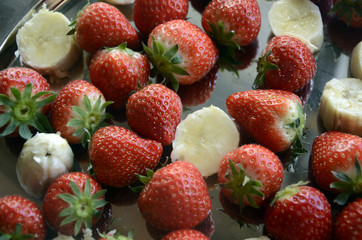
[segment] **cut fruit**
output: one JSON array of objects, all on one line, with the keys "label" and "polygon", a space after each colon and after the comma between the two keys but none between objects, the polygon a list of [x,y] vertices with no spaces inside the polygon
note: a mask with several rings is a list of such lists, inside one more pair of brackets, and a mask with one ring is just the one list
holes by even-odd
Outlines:
[{"label": "cut fruit", "polygon": [[134,2],[134,0],[107,0],[105,1],[111,4],[118,5],[124,5],[133,4]]},{"label": "cut fruit", "polygon": [[20,57],[20,61],[42,74],[58,78],[63,78],[68,76],[67,71],[77,62],[81,55],[81,51],[76,42],[73,35],[66,35],[72,29],[69,26],[70,22],[66,16],[61,13],[50,11],[43,7],[39,12],[35,13],[31,19],[25,23],[23,27],[19,29],[16,38],[18,49],[17,53]]},{"label": "cut fruit", "polygon": [[313,53],[320,50],[322,46],[324,38],[323,31],[323,23],[320,11],[317,5],[315,5],[312,1],[308,0],[279,0],[274,3],[269,11],[268,16],[271,28],[274,35],[290,35],[295,37],[303,41]]},{"label": "cut fruit", "polygon": [[361,40],[353,49],[350,61],[350,69],[353,76],[354,77],[360,79],[362,79],[362,42]]},{"label": "cut fruit", "polygon": [[57,177],[70,171],[73,166],[74,155],[70,146],[66,140],[60,136],[60,133],[38,133],[34,136],[26,141],[22,149],[16,164],[16,171],[18,180],[22,188],[29,194],[39,199],[43,197],[47,189],[50,185]]},{"label": "cut fruit", "polygon": [[326,83],[326,84],[321,97],[319,113],[320,111],[320,116],[326,129],[330,131],[335,130],[344,132],[360,136],[362,136],[362,79],[353,78],[337,79],[335,78]]},{"label": "cut fruit", "polygon": [[222,110],[215,106],[211,105],[211,106],[203,108],[188,115],[178,126],[176,130],[175,138],[172,144],[173,148],[171,155],[171,160],[176,161],[178,160],[191,162],[193,164],[197,167],[204,177],[210,176],[218,172],[220,163],[225,154],[238,147],[240,140],[240,135],[236,125],[232,119]]}]

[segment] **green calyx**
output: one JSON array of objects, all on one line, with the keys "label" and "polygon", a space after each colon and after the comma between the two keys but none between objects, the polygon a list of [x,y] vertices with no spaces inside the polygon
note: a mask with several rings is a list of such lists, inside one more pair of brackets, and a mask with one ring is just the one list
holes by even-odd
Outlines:
[{"label": "green calyx", "polygon": [[161,43],[159,42],[152,36],[153,43],[152,45],[152,49],[143,44],[143,48],[150,62],[152,63],[153,67],[151,70],[151,77],[155,77],[158,75],[162,76],[165,80],[170,82],[174,90],[177,91],[179,86],[179,83],[175,76],[176,75],[191,75],[181,66],[182,62],[181,57],[177,54],[179,48],[177,44],[173,46],[165,52],[165,50]]},{"label": "green calyx", "polygon": [[355,12],[357,13],[359,17],[362,17],[362,2],[359,0],[341,0],[341,1],[334,5],[332,9],[330,10],[330,14],[333,14],[338,13],[338,19],[340,19],[345,18],[346,20],[347,25],[349,25],[352,19],[354,11]]},{"label": "green calyx", "polygon": [[14,100],[8,96],[0,93],[0,106],[4,109],[4,113],[0,114],[0,127],[7,125],[4,131],[0,135],[1,136],[6,136],[12,133],[17,129],[19,130],[19,134],[22,138],[27,139],[31,138],[32,134],[29,128],[30,125],[41,132],[53,132],[51,125],[47,117],[39,111],[43,108],[43,107],[51,103],[55,99],[56,95],[51,92],[45,91],[39,92],[32,96],[32,84],[30,83],[25,86],[23,93],[21,93],[19,89],[12,87],[10,89],[13,96]]},{"label": "green calyx", "polygon": [[334,202],[340,205],[345,205],[350,197],[353,196],[357,196],[362,197],[362,178],[361,167],[358,159],[356,155],[355,160],[355,169],[356,173],[355,177],[348,176],[347,174],[341,172],[337,172],[333,171],[333,175],[338,179],[338,181],[331,183],[330,186],[331,188],[340,190],[341,192],[334,200]]},{"label": "green calyx", "polygon": [[99,235],[103,238],[110,240],[133,240],[134,236],[134,232],[133,229],[128,232],[127,236],[124,236],[122,232],[123,231],[119,231],[114,234],[115,235],[110,235],[99,233]]},{"label": "green calyx", "polygon": [[245,173],[245,171],[241,164],[236,165],[233,161],[229,159],[229,168],[226,174],[226,178],[230,181],[219,185],[223,188],[231,190],[232,191],[231,198],[237,201],[241,212],[244,206],[244,198],[247,198],[251,206],[255,208],[260,208],[255,202],[253,198],[255,196],[259,197],[264,198],[264,193],[257,189],[262,187],[262,183],[256,180],[250,179]]},{"label": "green calyx", "polygon": [[150,169],[146,169],[146,174],[145,176],[137,173],[136,174],[137,177],[142,184],[142,185],[134,187],[130,186],[130,188],[133,192],[140,193],[143,189],[146,184],[149,183],[154,174],[154,171]]},{"label": "green calyx", "polygon": [[66,126],[75,128],[77,130],[72,134],[75,136],[81,136],[81,142],[84,147],[89,143],[92,137],[96,130],[107,125],[104,121],[113,117],[105,111],[108,106],[114,102],[108,101],[102,104],[101,94],[93,105],[90,100],[86,94],[85,94],[83,98],[83,107],[75,106],[72,107],[74,113],[75,113],[76,117],[68,122]]},{"label": "green calyx", "polygon": [[274,197],[270,203],[270,206],[272,206],[279,200],[288,199],[293,196],[297,194],[300,190],[300,187],[308,184],[308,182],[300,181],[300,182],[293,184],[290,185],[285,188],[284,189],[277,192]]},{"label": "green calyx", "polygon": [[4,234],[0,232],[0,240],[22,240],[35,238],[33,234],[22,234],[22,225],[19,223],[17,223],[15,227],[14,232],[10,234]]},{"label": "green calyx", "polygon": [[132,56],[136,53],[131,49],[127,48],[127,42],[123,42],[125,43],[122,43],[116,47],[105,47],[105,50],[108,51],[117,50],[123,52],[124,52],[130,56]]},{"label": "green calyx", "polygon": [[57,196],[61,199],[69,204],[69,208],[64,209],[59,213],[59,217],[65,217],[62,221],[60,226],[75,222],[74,235],[76,236],[80,231],[84,223],[84,228],[91,228],[93,219],[98,219],[102,212],[100,208],[104,207],[107,203],[102,197],[105,193],[106,190],[103,189],[93,194],[91,192],[91,186],[88,178],[85,184],[83,193],[76,184],[72,181],[70,181],[70,186],[73,194],[65,193],[58,194]]},{"label": "green calyx", "polygon": [[219,50],[219,57],[217,63],[221,70],[226,70],[230,71],[239,76],[237,69],[236,70],[235,66],[241,63],[237,61],[235,52],[239,50],[243,50],[233,39],[235,32],[233,31],[225,31],[224,25],[222,21],[220,21],[216,24],[209,23],[211,31],[207,33],[216,45]]},{"label": "green calyx", "polygon": [[261,88],[264,86],[266,75],[267,72],[271,70],[278,70],[279,68],[278,66],[268,61],[268,58],[271,53],[271,49],[258,59],[257,64],[257,71],[258,73],[254,81],[253,87],[254,89]]},{"label": "green calyx", "polygon": [[82,13],[90,4],[89,0],[88,0],[86,5],[80,10],[78,11],[76,19],[69,24],[68,26],[72,28],[71,29],[66,35],[73,35],[76,31],[77,20],[78,18]]}]

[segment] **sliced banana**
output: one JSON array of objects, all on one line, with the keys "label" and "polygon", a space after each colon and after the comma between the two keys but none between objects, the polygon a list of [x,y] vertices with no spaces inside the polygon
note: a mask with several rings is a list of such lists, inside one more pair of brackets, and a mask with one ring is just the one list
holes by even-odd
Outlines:
[{"label": "sliced banana", "polygon": [[118,5],[124,5],[133,4],[134,2],[134,0],[107,0],[105,1],[111,4]]},{"label": "sliced banana", "polygon": [[198,168],[204,177],[210,176],[218,172],[220,162],[225,154],[238,147],[240,139],[240,134],[233,120],[221,109],[212,105],[211,106],[203,108],[188,115],[178,126],[176,130],[175,138],[172,144],[173,149],[171,153],[171,160],[175,161],[179,160],[191,162]]},{"label": "sliced banana", "polygon": [[333,130],[341,131],[356,135],[362,136],[362,79],[353,78],[337,79],[335,78],[326,83],[325,87],[322,93],[319,112],[320,112],[320,116],[326,129],[330,131]]},{"label": "sliced banana", "polygon": [[18,180],[22,188],[29,194],[37,198],[42,198],[48,187],[55,179],[57,177],[70,171],[73,167],[74,155],[70,146],[66,140],[60,136],[60,133],[37,133],[36,135],[26,141],[20,153],[16,166],[16,172]]},{"label": "sliced banana", "polygon": [[357,78],[362,79],[362,42],[361,40],[353,49],[350,61],[350,69],[353,77]]},{"label": "sliced banana", "polygon": [[70,22],[66,16],[59,12],[48,11],[44,6],[43,8],[33,15],[31,19],[25,23],[23,27],[19,29],[16,38],[18,49],[17,54],[19,54],[21,62],[29,66],[45,75],[54,76],[58,78],[63,78],[68,76],[68,70],[74,65],[81,56],[81,51],[76,42],[73,35],[66,35],[71,29],[69,26]]},{"label": "sliced banana", "polygon": [[274,2],[268,13],[268,16],[271,28],[274,35],[290,35],[295,37],[303,41],[313,53],[319,51],[322,46],[324,38],[323,31],[323,23],[320,11],[317,5],[315,5],[312,1],[308,0],[279,0]]}]

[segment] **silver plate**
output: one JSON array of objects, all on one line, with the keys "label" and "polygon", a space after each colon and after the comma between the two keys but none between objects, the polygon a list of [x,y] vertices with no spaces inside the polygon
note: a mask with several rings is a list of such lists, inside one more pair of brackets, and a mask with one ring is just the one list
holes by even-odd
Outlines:
[{"label": "silver plate", "polygon": [[[305,147],[309,152],[298,158],[293,166],[293,171],[289,170],[285,172],[284,186],[302,180],[308,180],[308,163],[311,146],[314,138],[325,131],[318,114],[319,102],[325,83],[333,78],[341,78],[350,77],[349,64],[350,54],[352,47],[362,40],[361,30],[351,30],[333,20],[325,29],[325,39],[321,51],[315,55],[317,62],[317,72],[310,86],[304,90],[309,94],[305,95],[307,119],[306,126],[308,130]],[[251,215],[251,222],[241,227],[237,221],[230,216],[225,208],[229,207],[236,218],[239,211],[233,205],[221,203],[219,196],[219,188],[215,186],[217,176],[212,176],[206,180],[210,189],[209,193],[212,199],[213,207],[211,217],[200,228],[214,231],[210,239],[243,239],[251,237],[258,237],[263,234],[262,211],[251,211],[242,215]],[[133,229],[135,233],[135,239],[160,239],[164,233],[160,232],[146,224],[139,212],[137,206],[137,195],[131,193],[126,189],[109,189],[109,195],[113,217],[118,218],[112,227],[126,231]],[[245,69],[239,70],[239,77],[230,72],[220,70],[215,89],[210,99],[204,104],[189,108],[183,114],[183,119],[191,112],[206,106],[215,105],[226,111],[225,98],[231,94],[240,91],[251,89],[256,73],[256,63],[252,61]],[[41,206],[42,202],[27,195],[19,185],[15,171],[16,162],[23,143],[22,141],[12,139],[0,138],[0,196],[12,194],[19,194],[27,197]],[[20,66],[19,60],[13,55],[16,50],[15,36],[18,29],[31,15],[16,8],[19,1],[6,0],[1,2],[1,15],[5,18],[5,6],[9,16],[9,26],[3,23],[0,26],[5,34],[1,36],[0,69],[12,66]],[[251,54],[250,59],[258,57],[265,47],[269,39],[273,36],[268,21],[267,14],[273,2],[259,0],[262,17],[262,23],[259,35],[253,46],[246,48],[247,53]],[[78,10],[84,6],[87,1],[54,0],[46,2],[52,7],[63,13],[70,19],[74,19]],[[194,0],[190,2],[188,20],[201,27],[201,14],[197,10],[202,3],[208,1]],[[79,162],[84,170],[87,166],[87,159],[86,154],[75,147]],[[132,5],[127,6],[119,6],[120,10],[128,17],[132,25]],[[27,11],[38,8],[43,1],[28,1]],[[89,80],[86,68],[73,78],[83,78]],[[54,232],[50,231],[49,239],[54,236]],[[11,14],[11,12],[20,14]]]}]

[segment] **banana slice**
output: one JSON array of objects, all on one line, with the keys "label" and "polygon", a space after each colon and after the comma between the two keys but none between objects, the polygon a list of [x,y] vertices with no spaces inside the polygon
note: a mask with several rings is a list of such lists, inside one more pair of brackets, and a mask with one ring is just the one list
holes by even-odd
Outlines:
[{"label": "banana slice", "polygon": [[37,133],[36,135],[26,141],[20,153],[16,166],[16,172],[18,180],[22,188],[29,194],[37,198],[42,198],[48,187],[55,179],[57,177],[70,171],[73,167],[74,155],[70,146],[66,140],[60,136],[60,133]]},{"label": "banana slice", "polygon": [[107,0],[105,1],[111,4],[118,5],[124,5],[133,4],[134,2],[134,0]]},{"label": "banana slice", "polygon": [[357,78],[362,79],[362,42],[361,40],[353,49],[350,61],[350,69],[353,76],[353,77]]},{"label": "banana slice", "polygon": [[356,135],[362,136],[362,79],[353,78],[337,79],[335,78],[326,83],[326,84],[321,97],[319,113],[320,111],[320,116],[326,129],[330,131],[333,130],[341,131]]},{"label": "banana slice", "polygon": [[69,27],[70,21],[62,13],[49,11],[44,7],[35,13],[31,19],[25,23],[23,27],[19,29],[16,37],[16,41],[18,46],[18,53],[22,62],[36,70],[40,73],[45,75],[54,76],[58,78],[63,78],[68,76],[67,70],[69,70],[77,61],[81,55],[81,51],[76,42],[73,35],[66,35],[72,29]]},{"label": "banana slice", "polygon": [[233,120],[221,109],[212,105],[211,106],[203,108],[188,115],[178,126],[176,130],[175,138],[172,144],[173,149],[171,153],[171,160],[175,161],[179,160],[191,162],[198,168],[204,177],[208,177],[218,172],[219,166],[221,160],[225,154],[238,147],[240,139],[240,134]]},{"label": "banana slice", "polygon": [[323,23],[320,11],[317,5],[315,5],[312,1],[308,0],[279,0],[274,2],[268,13],[268,16],[271,28],[274,35],[291,35],[303,41],[313,53],[320,50],[322,46],[324,38],[323,31]]}]

